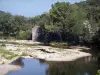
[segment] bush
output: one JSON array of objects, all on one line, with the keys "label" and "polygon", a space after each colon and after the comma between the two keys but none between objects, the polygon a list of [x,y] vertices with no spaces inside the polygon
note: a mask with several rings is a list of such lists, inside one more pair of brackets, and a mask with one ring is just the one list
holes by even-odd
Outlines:
[{"label": "bush", "polygon": [[100,70],[98,70],[96,75],[100,75]]},{"label": "bush", "polygon": [[66,46],[67,44],[68,43],[60,42],[51,42],[50,45],[54,46],[52,45],[62,46]]},{"label": "bush", "polygon": [[20,31],[18,37],[18,39],[22,40],[26,40],[28,37],[29,35],[30,37],[31,33],[27,31]]},{"label": "bush", "polygon": [[65,42],[52,42],[51,41],[50,46],[60,48],[69,48],[67,43]]}]

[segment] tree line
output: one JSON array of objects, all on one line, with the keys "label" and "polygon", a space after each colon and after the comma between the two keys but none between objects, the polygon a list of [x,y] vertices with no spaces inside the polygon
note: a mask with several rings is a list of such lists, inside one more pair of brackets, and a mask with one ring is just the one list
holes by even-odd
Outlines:
[{"label": "tree line", "polygon": [[71,4],[68,2],[58,2],[54,4],[51,5],[51,9],[49,11],[37,16],[28,18],[23,16],[17,15],[13,15],[9,13],[1,13],[0,16],[0,35],[4,38],[12,37],[16,39],[28,39],[31,34],[31,30],[35,25],[39,25],[42,29],[43,31],[43,35],[45,35],[50,32],[55,33],[59,33],[62,39],[62,41],[65,41],[73,43],[84,44],[84,43],[86,44],[90,43],[94,45],[98,45],[99,48],[100,40],[100,7],[100,1],[98,0],[88,0],[86,1],[82,1],[78,3]]}]

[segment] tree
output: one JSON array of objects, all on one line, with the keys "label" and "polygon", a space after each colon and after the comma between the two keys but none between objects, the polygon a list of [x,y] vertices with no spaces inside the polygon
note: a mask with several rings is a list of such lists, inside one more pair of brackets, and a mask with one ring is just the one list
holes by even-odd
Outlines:
[{"label": "tree", "polygon": [[98,47],[100,47],[100,38],[99,40],[100,36],[99,33],[100,35],[100,0],[87,0],[88,6],[88,18],[90,22],[90,23],[92,26],[92,27],[94,34],[92,41],[92,43]]},{"label": "tree", "polygon": [[72,21],[71,22],[73,26],[71,29],[74,34],[79,35],[83,34],[84,30],[83,30],[85,27],[84,22],[88,19],[86,17],[87,13],[86,13],[85,9],[82,8],[77,5],[79,4],[72,4],[71,7],[72,8],[71,19]]},{"label": "tree", "polygon": [[62,3],[58,2],[56,3],[53,5],[52,4],[52,9],[50,11],[50,16],[52,21],[52,25],[53,25],[55,29],[53,30],[57,31],[65,33],[63,32],[69,32],[70,30],[69,26],[70,27],[72,26],[69,24],[70,20],[70,15],[71,11],[70,4],[65,2],[60,2]]},{"label": "tree", "polygon": [[12,29],[13,25],[12,27],[12,18],[11,20],[12,16],[10,13],[5,13],[7,14],[0,14],[0,28],[3,33],[3,35],[8,36],[9,36],[13,33],[11,29]]}]

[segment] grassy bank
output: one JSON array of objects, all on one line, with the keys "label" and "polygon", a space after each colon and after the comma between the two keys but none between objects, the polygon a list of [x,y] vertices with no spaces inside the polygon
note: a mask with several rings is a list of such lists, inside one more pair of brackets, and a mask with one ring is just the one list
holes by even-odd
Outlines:
[{"label": "grassy bank", "polygon": [[4,58],[5,59],[10,60],[17,56],[17,55],[9,51],[2,49],[0,49],[0,56]]},{"label": "grassy bank", "polygon": [[52,42],[48,44],[52,47],[53,47],[66,49],[70,49],[70,46],[69,48],[68,43],[64,42]]},{"label": "grassy bank", "polygon": [[25,44],[25,42],[21,42],[9,41],[0,41],[1,45],[1,46],[5,46],[7,44],[20,45],[33,46],[37,46],[42,44],[39,43],[30,43],[26,42]]}]

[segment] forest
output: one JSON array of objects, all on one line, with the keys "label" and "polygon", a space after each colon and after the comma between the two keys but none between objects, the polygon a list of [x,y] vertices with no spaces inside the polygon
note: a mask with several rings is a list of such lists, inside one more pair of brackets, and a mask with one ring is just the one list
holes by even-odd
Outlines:
[{"label": "forest", "polygon": [[[82,1],[78,3],[71,4],[68,2],[58,2],[54,4],[51,5],[51,9],[47,12],[43,13],[43,14],[32,17],[26,17],[19,15],[12,15],[11,13],[5,12],[1,10],[0,13],[0,39],[18,39],[25,40],[30,38],[32,34],[32,27],[37,26],[37,25],[41,27],[42,31],[42,34],[44,37],[44,39],[42,41],[43,43],[46,39],[45,38],[52,40],[46,41],[47,42],[55,41],[58,42],[66,42],[70,43],[74,45],[78,44],[90,46],[92,45],[99,48],[100,46],[100,0],[88,0],[86,1]],[[60,39],[60,41],[58,40],[52,39],[48,35],[49,32],[52,35],[56,34],[59,35]]]}]

